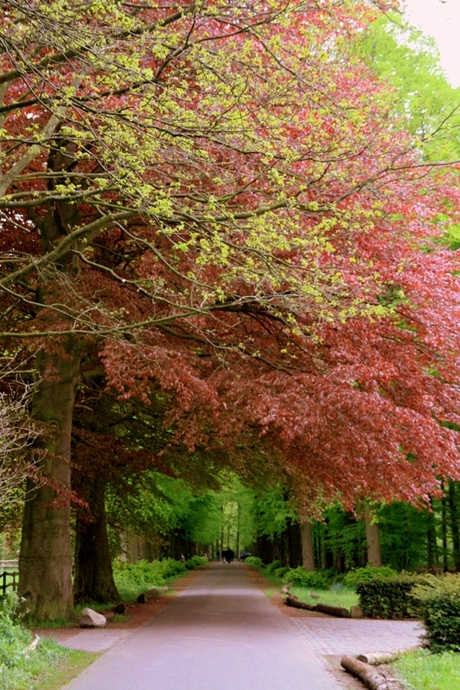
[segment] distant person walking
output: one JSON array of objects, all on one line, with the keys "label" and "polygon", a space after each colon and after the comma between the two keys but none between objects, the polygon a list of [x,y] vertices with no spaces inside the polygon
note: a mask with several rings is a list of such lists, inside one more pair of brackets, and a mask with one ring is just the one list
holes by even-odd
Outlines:
[{"label": "distant person walking", "polygon": [[226,559],[228,563],[231,563],[233,561],[234,557],[234,551],[230,548],[229,547],[226,551]]}]

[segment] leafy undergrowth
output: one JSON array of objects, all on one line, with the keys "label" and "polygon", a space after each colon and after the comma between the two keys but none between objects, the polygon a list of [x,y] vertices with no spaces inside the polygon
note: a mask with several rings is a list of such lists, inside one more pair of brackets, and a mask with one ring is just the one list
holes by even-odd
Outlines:
[{"label": "leafy undergrowth", "polygon": [[[277,560],[265,567],[260,558],[252,557],[245,560],[247,563],[258,570],[273,586],[278,588],[290,581],[295,581],[289,591],[301,601],[311,604],[320,603],[346,608],[350,610],[352,606],[359,605],[359,597],[353,586],[346,586],[341,583],[335,583],[329,584],[324,573],[320,571],[309,572],[300,567],[295,569],[282,568]],[[319,583],[321,587],[315,587],[315,582]],[[297,584],[304,580],[306,584]]]},{"label": "leafy undergrowth", "polygon": [[409,690],[457,690],[460,686],[460,653],[446,652],[439,654],[434,654],[426,650],[417,650],[403,655],[391,664],[396,676],[404,681]]},{"label": "leafy undergrowth", "polygon": [[331,589],[327,590],[322,590],[298,586],[292,586],[289,591],[301,601],[311,604],[320,603],[338,607],[342,607],[350,610],[352,606],[359,605],[359,597],[354,589],[336,585],[332,585]]},{"label": "leafy undergrowth", "polygon": [[72,666],[77,665],[76,675],[86,666],[94,660],[94,655],[84,654],[75,654],[69,650],[48,639],[41,638],[35,648],[29,648],[33,640],[33,636],[23,625],[17,613],[19,606],[19,599],[14,593],[10,593],[2,600],[0,610],[0,687],[4,690],[31,690],[36,688],[53,690],[61,685],[43,685],[61,669],[61,678],[70,679]]},{"label": "leafy undergrowth", "polygon": [[160,561],[152,561],[140,560],[133,564],[119,561],[114,564],[114,578],[122,601],[127,603],[134,602],[140,594],[154,587],[161,587],[172,583],[190,570],[208,563],[208,559],[204,557],[194,556],[185,562],[172,559],[164,559]]}]

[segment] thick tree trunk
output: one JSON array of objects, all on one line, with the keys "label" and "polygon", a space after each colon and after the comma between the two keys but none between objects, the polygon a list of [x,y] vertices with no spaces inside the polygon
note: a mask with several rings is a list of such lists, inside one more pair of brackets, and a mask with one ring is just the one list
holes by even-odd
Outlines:
[{"label": "thick tree trunk", "polygon": [[93,520],[89,521],[77,516],[76,530],[74,593],[75,603],[99,602],[104,603],[119,601],[119,594],[114,581],[107,529],[105,505],[105,481],[99,477],[94,482],[90,492],[86,497]]},{"label": "thick tree trunk", "polygon": [[372,521],[370,516],[366,511],[365,516],[366,537],[367,545],[367,562],[372,566],[377,567],[381,567],[382,563],[381,555],[380,540],[378,524]]},{"label": "thick tree trunk", "polygon": [[315,569],[314,555],[312,531],[311,522],[306,522],[300,524],[302,556],[302,564],[305,570],[310,571],[314,571]]},{"label": "thick tree trunk", "polygon": [[288,567],[295,568],[302,564],[302,547],[300,526],[297,521],[292,522],[287,522],[285,533],[286,553],[286,559]]},{"label": "thick tree trunk", "polygon": [[42,351],[38,356],[38,367],[42,380],[33,400],[32,413],[33,417],[47,426],[47,432],[43,443],[44,453],[41,463],[42,472],[50,480],[48,485],[37,487],[30,484],[31,497],[25,505],[19,564],[19,595],[25,598],[29,615],[38,620],[51,620],[70,617],[74,609],[71,574],[72,570],[72,560],[70,538],[70,514],[69,499],[61,491],[70,488],[71,475],[70,462],[70,446],[75,390],[79,375],[80,359],[80,348],[77,341],[69,340],[60,353],[49,354]]}]

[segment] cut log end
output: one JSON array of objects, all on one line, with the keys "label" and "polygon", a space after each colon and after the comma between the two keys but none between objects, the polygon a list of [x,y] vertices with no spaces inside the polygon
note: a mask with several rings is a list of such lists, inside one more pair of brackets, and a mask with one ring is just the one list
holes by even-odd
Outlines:
[{"label": "cut log end", "polygon": [[381,672],[376,668],[355,658],[346,655],[341,658],[341,666],[348,672],[360,679],[369,690],[404,690],[404,686],[397,680],[388,676]]}]

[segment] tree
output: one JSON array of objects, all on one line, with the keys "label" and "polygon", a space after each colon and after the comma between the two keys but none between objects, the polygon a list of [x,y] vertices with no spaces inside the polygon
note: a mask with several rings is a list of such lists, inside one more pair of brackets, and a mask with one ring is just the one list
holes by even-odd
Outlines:
[{"label": "tree", "polygon": [[[49,479],[48,488],[37,488],[25,514],[19,582],[31,613],[40,619],[65,616],[72,607],[68,498],[70,486],[72,414],[83,371],[100,370],[107,388],[125,400],[135,396],[147,404],[153,381],[175,399],[166,424],[175,429],[175,442],[186,449],[232,447],[243,471],[249,445],[284,479],[305,509],[321,495],[353,502],[367,494],[411,498],[435,488],[438,474],[457,476],[456,431],[440,427],[433,418],[454,421],[458,400],[454,385],[458,285],[452,274],[455,262],[426,238],[444,231],[443,211],[458,217],[457,191],[445,176],[430,176],[411,139],[393,123],[391,134],[385,128],[392,98],[369,71],[355,64],[343,70],[344,42],[374,16],[369,6],[324,4],[206,3],[175,11],[132,3],[18,2],[3,7],[0,114],[3,118],[1,198],[3,339],[38,349],[39,386],[33,404],[33,416],[45,426],[43,472]],[[56,502],[56,481],[64,488]]]},{"label": "tree", "polygon": [[371,24],[365,34],[355,47],[378,75],[389,82],[395,90],[395,111],[406,120],[409,129],[416,139],[425,158],[434,161],[458,161],[460,157],[457,132],[460,122],[460,89],[450,86],[441,66],[439,52],[433,39],[404,23],[399,15],[389,13]]}]

